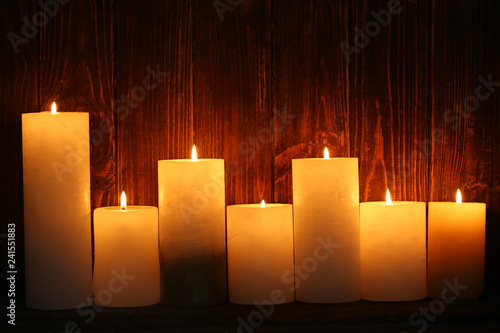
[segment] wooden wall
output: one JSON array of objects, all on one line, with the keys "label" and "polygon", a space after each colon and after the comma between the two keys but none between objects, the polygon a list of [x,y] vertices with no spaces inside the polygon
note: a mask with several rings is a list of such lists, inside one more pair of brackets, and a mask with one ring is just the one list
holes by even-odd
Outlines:
[{"label": "wooden wall", "polygon": [[[320,156],[325,145],[333,156],[359,157],[361,201],[382,200],[387,186],[396,200],[453,201],[457,186],[463,191],[465,201],[487,202],[487,292],[500,294],[500,115],[500,87],[479,88],[484,97],[473,111],[453,113],[473,103],[480,77],[500,82],[500,2],[493,0],[405,0],[388,25],[377,30],[373,13],[388,9],[388,1],[301,0],[222,0],[218,14],[212,0],[108,0],[62,0],[56,14],[15,52],[7,36],[10,31],[22,36],[23,20],[42,10],[35,0],[0,2],[0,50],[1,233],[5,236],[7,223],[17,223],[17,260],[22,267],[23,223],[21,131],[21,113],[47,110],[54,99],[62,110],[90,112],[92,136],[91,163],[92,208],[117,204],[119,191],[126,190],[132,204],[157,205],[157,160],[189,157],[192,144],[196,143],[201,158],[224,158],[226,163],[226,203],[292,202],[291,159]],[[359,47],[347,58],[340,47],[342,42],[354,47],[357,40]],[[357,31],[367,28],[370,40],[359,38]],[[6,257],[5,242],[2,238],[2,255]],[[157,82],[148,73],[157,71]]]}]

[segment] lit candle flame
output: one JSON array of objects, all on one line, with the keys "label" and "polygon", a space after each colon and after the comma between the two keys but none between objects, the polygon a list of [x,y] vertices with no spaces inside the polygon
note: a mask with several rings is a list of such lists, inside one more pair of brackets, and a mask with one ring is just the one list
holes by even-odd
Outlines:
[{"label": "lit candle flame", "polygon": [[265,208],[265,202],[263,199],[261,202],[261,207],[264,208]]},{"label": "lit candle flame", "polygon": [[51,110],[51,114],[55,114],[57,113],[57,109],[56,104],[54,101],[52,104]]},{"label": "lit candle flame", "polygon": [[126,196],[124,190],[121,195],[121,210],[127,210]]},{"label": "lit candle flame", "polygon": [[324,159],[329,159],[329,152],[327,148],[328,147],[325,147],[324,152]]},{"label": "lit candle flame", "polygon": [[389,189],[387,189],[386,194],[386,204],[388,205],[392,205],[392,202]]},{"label": "lit candle flame", "polygon": [[461,193],[459,189],[457,189],[456,198],[456,202],[457,204],[461,204],[462,202],[462,198]]},{"label": "lit candle flame", "polygon": [[191,161],[197,161],[197,155],[196,146],[194,145],[193,144],[192,153]]}]

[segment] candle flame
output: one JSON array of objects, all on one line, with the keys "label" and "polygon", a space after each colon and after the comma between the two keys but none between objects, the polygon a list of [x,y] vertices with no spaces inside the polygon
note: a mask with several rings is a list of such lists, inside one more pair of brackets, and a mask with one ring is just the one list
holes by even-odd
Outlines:
[{"label": "candle flame", "polygon": [[57,109],[56,104],[54,101],[52,104],[51,110],[51,114],[55,114],[57,113]]},{"label": "candle flame", "polygon": [[461,204],[462,202],[462,198],[461,193],[459,189],[457,189],[456,198],[456,202],[457,204]]},{"label": "candle flame", "polygon": [[389,189],[387,189],[386,194],[386,204],[388,205],[392,205],[392,202]]},{"label": "candle flame", "polygon": [[327,148],[328,147],[325,147],[324,152],[324,159],[329,159],[329,152]]},{"label": "candle flame", "polygon": [[192,153],[191,161],[197,161],[197,155],[196,146],[194,145],[193,144]]},{"label": "candle flame", "polygon": [[127,210],[126,196],[124,190],[121,195],[121,209],[123,210]]},{"label": "candle flame", "polygon": [[263,199],[261,202],[261,207],[264,208],[265,208],[265,202]]}]

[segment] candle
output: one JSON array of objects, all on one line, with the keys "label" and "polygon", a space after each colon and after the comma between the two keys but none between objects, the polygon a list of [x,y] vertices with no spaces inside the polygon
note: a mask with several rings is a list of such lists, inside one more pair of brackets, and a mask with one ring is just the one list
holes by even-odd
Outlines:
[{"label": "candle", "polygon": [[[462,203],[460,191],[457,190],[457,202],[429,202],[428,241],[428,296],[433,298],[452,299],[471,299],[476,298],[482,294],[484,290],[485,233],[485,223],[486,207],[485,203]],[[449,288],[458,284],[460,288]]]},{"label": "candle", "polygon": [[193,145],[192,160],[159,160],[158,165],[159,203],[160,272],[161,282],[161,303],[174,306],[198,306],[220,304],[227,301],[226,263],[225,212],[224,159],[197,159],[195,147]]},{"label": "candle", "polygon": [[268,303],[279,304],[294,301],[294,286],[288,284],[282,278],[285,273],[294,271],[293,262],[293,238],[292,205],[288,204],[265,204],[263,199],[262,204],[233,205],[227,207],[227,226],[228,276],[229,302],[243,304],[257,304]]},{"label": "candle", "polygon": [[[355,301],[360,299],[360,264],[359,231],[359,196],[358,163],[357,158],[329,158],[327,149],[325,149],[325,158],[292,159],[293,197],[294,208],[295,274],[296,296],[297,301],[317,303],[331,303]],[[319,255],[320,246],[328,252]]]},{"label": "candle", "polygon": [[127,206],[125,193],[122,193],[121,206],[99,208],[94,210],[94,231],[95,257],[93,286],[95,303],[102,306],[119,307],[130,307],[151,305],[160,302],[159,258],[158,241],[158,211],[157,207],[141,206]]},{"label": "candle", "polygon": [[424,202],[391,202],[389,190],[386,191],[386,202],[366,202],[360,204],[361,252],[361,274],[362,298],[367,300],[380,301],[400,301],[424,299],[426,294],[426,215]]},{"label": "candle", "polygon": [[54,102],[52,112],[28,113],[22,114],[23,177],[24,195],[26,302],[27,307],[38,309],[65,309],[76,308],[92,297],[92,262],[91,239],[90,198],[89,122],[89,114],[82,112],[57,112]]}]

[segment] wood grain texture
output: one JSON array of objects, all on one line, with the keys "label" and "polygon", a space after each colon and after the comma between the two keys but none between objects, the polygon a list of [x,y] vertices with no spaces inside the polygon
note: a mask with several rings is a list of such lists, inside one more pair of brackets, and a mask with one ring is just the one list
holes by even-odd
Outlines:
[{"label": "wood grain texture", "polygon": [[77,1],[60,6],[57,12],[40,31],[39,64],[40,62],[39,80],[40,84],[39,88],[40,104],[42,110],[49,110],[53,101],[57,102],[58,110],[88,112],[90,120],[91,142],[91,205],[92,209],[114,203],[114,196],[109,195],[116,191],[115,161],[114,118],[111,107],[113,95],[113,60],[113,1]]},{"label": "wood grain texture", "polygon": [[273,81],[272,85],[273,97],[273,109],[288,115],[288,124],[278,121],[275,126],[274,154],[275,166],[274,170],[275,190],[275,198],[277,202],[292,203],[292,158],[323,157],[324,148],[328,147],[331,157],[345,157],[351,155],[349,137],[349,74],[345,59],[338,46],[347,36],[348,3],[344,1],[333,1],[320,0],[316,1],[273,1]]},{"label": "wood grain texture", "polygon": [[463,1],[439,1],[432,4],[432,42],[431,62],[432,72],[430,80],[431,94],[431,124],[433,133],[443,132],[443,140],[433,140],[433,149],[430,162],[430,201],[454,201],[457,188],[462,190],[464,201],[475,202],[486,202],[487,208],[486,243],[486,274],[487,278],[486,287],[498,292],[500,288],[500,266],[498,259],[500,252],[499,237],[500,225],[498,156],[500,152],[499,143],[499,87],[484,87],[484,80],[500,81],[499,47],[500,43],[499,3],[495,1],[481,1],[477,2]]},{"label": "wood grain texture", "polygon": [[[118,24],[116,52],[119,56],[117,60],[117,70],[115,115],[117,114],[117,128],[118,166],[116,171],[119,184],[118,191],[126,191],[130,204],[158,206],[158,159],[189,158],[193,139],[192,76],[192,3],[188,1],[146,1],[145,2],[129,1],[118,1]],[[158,73],[158,80],[154,79],[150,72]],[[118,197],[118,192],[113,194]]]},{"label": "wood grain texture", "polygon": [[[359,54],[354,53],[350,65],[350,96],[351,134],[350,138],[353,148],[353,155],[360,158],[360,201],[371,201],[384,200],[386,188],[390,188],[392,199],[425,201],[427,196],[428,155],[420,149],[420,143],[428,139],[428,109],[426,103],[428,99],[428,76],[429,2],[415,1],[403,1],[391,14],[387,1],[352,2],[349,41],[352,46],[361,45]],[[375,17],[374,13],[381,16],[381,10],[390,13],[390,22],[384,27]],[[363,38],[356,30],[364,32]]]},{"label": "wood grain texture", "polygon": [[[292,203],[291,159],[321,156],[326,145],[333,156],[359,157],[360,201],[382,200],[386,186],[391,189],[394,200],[451,201],[457,187],[463,189],[465,200],[487,202],[486,287],[489,294],[500,294],[500,106],[500,87],[495,86],[489,97],[457,125],[453,109],[475,94],[481,77],[500,82],[500,3],[495,0],[401,0],[402,12],[391,15],[391,23],[376,32],[374,14],[388,9],[388,1],[282,0],[221,1],[225,6],[222,21],[211,0],[136,1],[128,0],[73,0],[59,8],[59,12],[15,54],[6,36],[11,30],[21,35],[24,15],[30,20],[40,6],[36,0],[0,3],[0,32],[2,49],[0,53],[1,183],[1,233],[5,235],[8,222],[17,223],[18,257],[22,266],[23,236],[21,113],[46,110],[55,99],[62,110],[89,112],[93,136],[91,156],[92,208],[117,204],[119,192],[126,190],[131,205],[158,205],[157,160],[189,157],[192,144],[196,142],[201,158],[224,158],[226,167],[226,204],[266,201]],[[370,42],[353,53],[349,62],[340,48],[342,42],[355,46],[357,34],[370,26]],[[150,72],[158,72],[160,82],[151,77]],[[143,94],[145,84],[152,87]],[[441,132],[446,140],[435,137]]]},{"label": "wood grain texture", "polygon": [[225,158],[226,204],[259,202],[263,199],[273,203],[272,154],[273,130],[271,120],[271,78],[270,1],[264,1],[237,1],[226,11],[221,10],[222,21],[211,1],[197,1],[193,17],[194,25],[194,121],[195,141],[203,158]]},{"label": "wood grain texture", "polygon": [[6,277],[7,265],[7,250],[8,224],[14,223],[16,227],[16,251],[15,262],[18,273],[17,278],[19,282],[18,297],[25,295],[23,286],[24,278],[24,265],[23,182],[21,113],[39,110],[37,94],[38,88],[38,36],[28,39],[26,43],[18,45],[17,53],[6,35],[13,33],[22,37],[22,17],[31,18],[36,10],[35,1],[29,1],[7,2],[0,3],[0,43],[2,51],[0,53],[0,117],[1,121],[0,136],[0,245],[2,278],[1,287],[2,292],[6,297],[7,283]]}]

